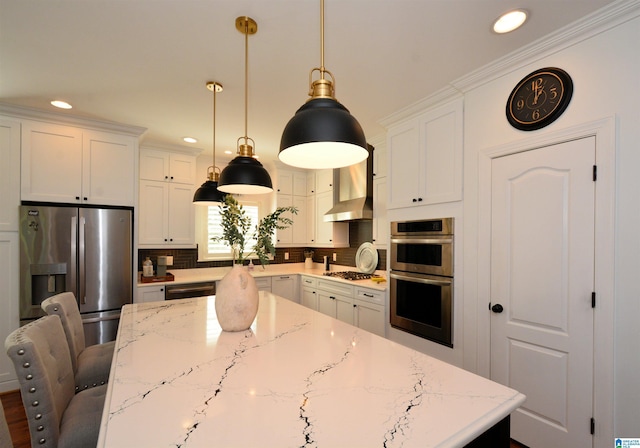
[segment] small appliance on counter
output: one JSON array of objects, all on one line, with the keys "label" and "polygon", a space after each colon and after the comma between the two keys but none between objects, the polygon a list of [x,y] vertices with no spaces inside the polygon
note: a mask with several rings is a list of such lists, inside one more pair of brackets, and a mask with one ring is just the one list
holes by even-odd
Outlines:
[{"label": "small appliance on counter", "polygon": [[305,269],[312,269],[313,267],[313,259],[314,251],[306,251],[305,249],[304,253],[305,261]]},{"label": "small appliance on counter", "polygon": [[167,270],[166,272],[167,266],[173,265],[173,256],[158,256],[157,259],[157,275],[160,277],[165,277],[167,274]]},{"label": "small appliance on counter", "polygon": [[168,272],[167,271],[167,266],[173,265],[173,256],[157,256],[157,269],[155,275],[153,275],[153,266],[151,263],[151,275],[146,275],[145,272],[147,260],[150,264],[149,258],[143,262],[143,274],[140,280],[142,283],[167,282],[174,281],[175,279],[174,275]]}]

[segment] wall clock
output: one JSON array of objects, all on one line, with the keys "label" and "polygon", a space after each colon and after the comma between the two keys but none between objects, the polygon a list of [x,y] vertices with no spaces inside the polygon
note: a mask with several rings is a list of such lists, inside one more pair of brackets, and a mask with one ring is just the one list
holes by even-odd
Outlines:
[{"label": "wall clock", "polygon": [[572,97],[573,85],[571,77],[562,69],[550,67],[536,70],[525,77],[518,83],[509,96],[506,106],[506,115],[509,122],[516,129],[527,131],[537,130],[548,125],[554,121],[565,111]]}]

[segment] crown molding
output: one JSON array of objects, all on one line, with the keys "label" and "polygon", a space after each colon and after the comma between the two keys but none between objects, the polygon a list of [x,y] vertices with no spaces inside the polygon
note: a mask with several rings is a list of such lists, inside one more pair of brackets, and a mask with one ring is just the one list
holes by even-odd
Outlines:
[{"label": "crown molding", "polygon": [[66,124],[94,130],[118,133],[140,138],[146,133],[147,128],[130,125],[125,125],[120,123],[97,120],[95,119],[46,111],[39,109],[2,103],[0,103],[0,114],[8,115],[13,117],[38,121],[51,122],[58,124]]},{"label": "crown molding", "polygon": [[599,10],[576,21],[503,57],[452,82],[451,85],[462,92],[467,92],[504,75],[518,70],[525,66],[529,65],[534,61],[543,59],[618,26],[626,22],[634,19],[640,15],[640,0],[619,0],[608,5]]},{"label": "crown molding", "polygon": [[450,82],[448,86],[378,121],[379,124],[387,128],[400,121],[411,118],[428,109],[461,96],[465,93],[507,74],[518,70],[534,61],[540,60],[563,50],[636,18],[640,15],[640,0],[618,0],[556,31],[459,78]]}]

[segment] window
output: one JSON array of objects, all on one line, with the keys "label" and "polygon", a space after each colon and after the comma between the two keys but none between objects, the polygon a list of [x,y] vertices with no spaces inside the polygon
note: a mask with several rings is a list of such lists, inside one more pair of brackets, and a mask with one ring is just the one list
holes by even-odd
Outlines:
[{"label": "window", "polygon": [[[221,219],[218,206],[196,206],[196,230],[198,246],[198,261],[213,260],[232,260],[231,248],[223,241],[212,241],[212,238],[222,235],[221,223]],[[251,220],[251,226],[252,232],[259,222],[259,204],[256,202],[248,202],[242,201],[241,204],[247,215]],[[245,254],[250,253],[255,245],[255,240],[245,242]]]}]

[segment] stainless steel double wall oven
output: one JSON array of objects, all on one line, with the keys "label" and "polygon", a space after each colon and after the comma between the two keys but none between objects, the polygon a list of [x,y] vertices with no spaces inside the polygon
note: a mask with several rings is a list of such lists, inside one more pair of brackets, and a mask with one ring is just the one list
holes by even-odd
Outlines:
[{"label": "stainless steel double wall oven", "polygon": [[391,222],[390,257],[390,324],[394,327],[453,348],[452,333],[453,284],[454,266],[453,262],[454,218],[443,218],[427,220]]}]

